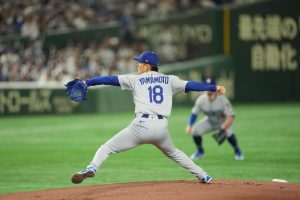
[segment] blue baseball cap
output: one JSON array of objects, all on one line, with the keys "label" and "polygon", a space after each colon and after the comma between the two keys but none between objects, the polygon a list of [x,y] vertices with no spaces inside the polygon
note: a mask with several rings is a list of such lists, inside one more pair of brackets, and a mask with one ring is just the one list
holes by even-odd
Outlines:
[{"label": "blue baseball cap", "polygon": [[133,57],[132,59],[139,62],[149,64],[154,67],[157,67],[159,65],[158,61],[158,56],[153,52],[147,51],[143,51],[145,52],[141,53],[139,57]]},{"label": "blue baseball cap", "polygon": [[204,82],[205,83],[209,85],[216,85],[216,80],[215,79],[207,78],[206,78]]}]

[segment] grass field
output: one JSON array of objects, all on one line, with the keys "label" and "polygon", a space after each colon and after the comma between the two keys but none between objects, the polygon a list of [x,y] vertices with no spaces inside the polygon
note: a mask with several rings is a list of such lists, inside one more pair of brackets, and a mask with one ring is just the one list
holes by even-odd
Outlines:
[{"label": "grass field", "polygon": [[[99,146],[129,124],[133,117],[133,113],[114,113],[110,114],[77,115],[55,116],[38,116],[0,117],[0,159],[0,193],[4,193],[66,187],[74,187],[70,180],[71,176],[76,172],[84,168],[90,162]],[[300,104],[275,104],[235,105],[236,116],[235,131],[241,147],[246,157],[245,161],[235,161],[232,149],[227,142],[220,147],[215,143],[210,135],[204,135],[204,147],[206,151],[205,158],[195,162],[206,170],[213,178],[221,179],[271,180],[275,178],[285,179],[291,182],[300,182]],[[162,155],[162,153],[149,144],[122,153],[112,155],[102,166],[100,173],[94,178],[88,180],[81,185],[91,185],[109,183],[168,180],[194,180],[193,176]],[[190,112],[190,108],[175,108],[169,121],[170,131],[175,144],[180,149],[189,155],[193,153],[195,148],[191,138],[184,133],[185,126]]]}]

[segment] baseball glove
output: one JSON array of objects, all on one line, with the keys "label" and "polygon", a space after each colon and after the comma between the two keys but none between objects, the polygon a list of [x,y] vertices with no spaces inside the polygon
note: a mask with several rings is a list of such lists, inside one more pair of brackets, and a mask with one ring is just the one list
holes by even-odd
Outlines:
[{"label": "baseball glove", "polygon": [[83,102],[81,101],[86,100],[87,88],[86,84],[81,80],[77,79],[75,79],[69,82],[64,86],[66,86],[66,90],[67,94],[71,100],[75,101],[76,102]]},{"label": "baseball glove", "polygon": [[224,140],[225,142],[226,136],[226,130],[222,129],[220,129],[220,130],[212,135],[213,137],[219,145],[223,144]]}]

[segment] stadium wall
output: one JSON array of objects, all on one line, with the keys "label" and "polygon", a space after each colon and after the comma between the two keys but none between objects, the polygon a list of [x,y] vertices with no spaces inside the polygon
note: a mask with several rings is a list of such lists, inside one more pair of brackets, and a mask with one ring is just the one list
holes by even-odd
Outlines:
[{"label": "stadium wall", "polygon": [[55,114],[82,113],[94,113],[135,110],[130,92],[120,90],[120,88],[112,87],[108,88],[103,86],[96,87],[88,90],[88,100],[81,103],[74,102],[67,98],[65,90],[61,87],[38,87],[24,84],[22,88],[15,86],[11,86],[11,88],[3,89],[0,90],[0,114],[3,115],[37,114]]},{"label": "stadium wall", "polygon": [[300,59],[300,1],[294,0],[283,1],[279,0],[273,0],[241,7],[234,7],[229,9],[229,26],[230,44],[228,53],[233,56],[233,61],[235,76],[235,101],[241,101],[253,102],[262,101],[300,101],[300,71],[299,67]]}]

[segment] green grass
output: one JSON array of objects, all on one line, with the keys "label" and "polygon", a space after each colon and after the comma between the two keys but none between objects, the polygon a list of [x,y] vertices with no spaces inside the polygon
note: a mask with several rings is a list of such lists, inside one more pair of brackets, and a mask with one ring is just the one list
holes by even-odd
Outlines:
[{"label": "green grass", "polygon": [[[0,117],[0,171],[0,193],[5,193],[75,186],[69,181],[73,173],[83,169],[90,162],[99,146],[129,124],[133,117],[133,113],[114,113],[108,114],[52,116],[36,116]],[[228,143],[219,147],[213,140],[210,134],[204,136],[204,147],[206,151],[205,158],[196,162],[215,178],[222,179],[270,180],[274,178],[279,178],[294,182],[300,182],[300,104],[261,104],[257,105],[235,105],[236,116],[235,127],[237,138],[246,157],[245,161],[235,161],[233,151]],[[102,166],[100,173],[95,178],[85,181],[82,185],[90,185],[110,183],[167,180],[194,180],[193,176],[164,156],[157,149],[150,145],[144,145],[122,153],[112,155]],[[184,133],[185,126],[190,112],[190,108],[175,108],[169,121],[170,131],[176,146],[188,155],[192,154],[195,148],[191,138]]]}]

